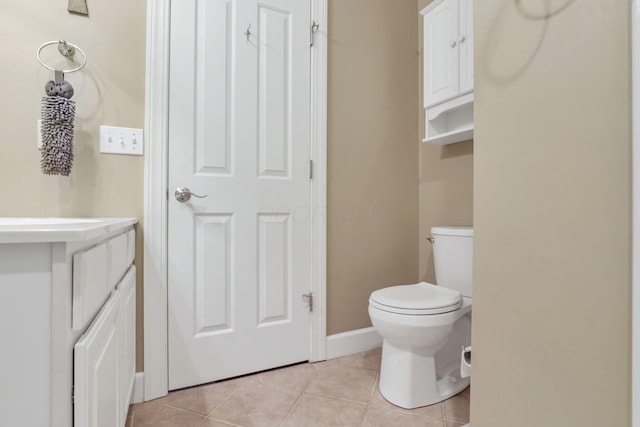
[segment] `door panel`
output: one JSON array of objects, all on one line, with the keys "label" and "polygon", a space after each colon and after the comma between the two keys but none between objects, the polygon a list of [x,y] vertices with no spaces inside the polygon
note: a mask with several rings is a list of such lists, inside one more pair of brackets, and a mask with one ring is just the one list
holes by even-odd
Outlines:
[{"label": "door panel", "polygon": [[271,0],[258,3],[254,0],[186,0],[172,3],[169,135],[169,188],[187,187],[197,194],[209,196],[180,203],[172,197],[169,202],[169,374],[170,390],[271,368],[308,359],[310,344],[308,307],[300,295],[310,290],[310,185],[308,171],[310,148],[309,132],[310,102],[309,2],[298,0]]},{"label": "door panel", "polygon": [[195,337],[213,333],[228,332],[232,329],[232,304],[231,245],[233,216],[229,215],[219,214],[217,215],[196,215],[194,219],[195,253],[195,270],[194,319],[196,323],[194,327]]},{"label": "door panel", "polygon": [[259,177],[290,177],[291,147],[291,69],[292,49],[291,30],[292,18],[290,13],[262,5],[258,5],[258,11],[260,35],[259,40],[260,45],[258,62],[259,96],[258,102],[259,110],[258,116],[259,162],[260,167],[258,173]]},{"label": "door panel", "polygon": [[[234,5],[236,0],[195,0],[195,23],[192,27],[195,49],[195,58],[189,60],[194,62],[196,81],[194,90],[195,114],[195,173],[202,174],[231,175],[232,171],[233,131],[232,133],[233,113],[231,109],[232,95],[230,89],[234,87],[232,34]],[[174,84],[181,85],[180,81]]]},{"label": "door panel", "polygon": [[275,322],[290,321],[291,317],[290,307],[292,298],[290,282],[291,255],[290,248],[290,240],[291,230],[290,214],[259,214],[258,241],[258,299],[259,307],[258,326],[266,326]]}]

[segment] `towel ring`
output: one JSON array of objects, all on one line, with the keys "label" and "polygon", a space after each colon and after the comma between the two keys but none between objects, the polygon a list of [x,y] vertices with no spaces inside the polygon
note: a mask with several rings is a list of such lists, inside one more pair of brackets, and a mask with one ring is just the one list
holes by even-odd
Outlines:
[{"label": "towel ring", "polygon": [[56,69],[49,66],[45,64],[42,60],[40,56],[42,49],[50,45],[57,44],[59,53],[66,57],[71,57],[75,55],[76,49],[83,56],[83,60],[81,64],[77,67],[72,69],[66,70],[62,70],[63,73],[72,73],[80,70],[86,65],[87,59],[85,52],[77,46],[64,40],[60,40],[58,41],[50,41],[43,44],[37,49],[37,59],[42,66],[47,69],[51,71],[56,71]]}]

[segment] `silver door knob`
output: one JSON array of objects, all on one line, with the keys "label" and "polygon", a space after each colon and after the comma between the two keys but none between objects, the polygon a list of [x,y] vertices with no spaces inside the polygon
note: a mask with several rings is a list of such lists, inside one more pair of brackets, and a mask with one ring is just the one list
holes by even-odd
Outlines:
[{"label": "silver door knob", "polygon": [[176,199],[177,200],[182,203],[189,201],[192,196],[198,198],[205,198],[208,196],[206,195],[198,195],[193,193],[186,187],[179,187],[175,190],[174,195]]},{"label": "silver door knob", "polygon": [[457,42],[454,40],[453,39],[450,43],[450,47],[453,48],[456,46]]},{"label": "silver door knob", "polygon": [[465,35],[461,35],[459,41],[461,43],[465,42],[466,40],[466,39]]}]

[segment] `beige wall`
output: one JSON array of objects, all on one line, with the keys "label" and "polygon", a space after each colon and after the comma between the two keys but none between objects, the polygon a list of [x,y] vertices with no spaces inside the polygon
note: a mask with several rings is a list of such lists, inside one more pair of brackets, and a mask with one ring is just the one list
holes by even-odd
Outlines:
[{"label": "beige wall", "polygon": [[[569,7],[547,20],[528,19],[516,10],[517,1],[475,1],[475,202],[475,264],[473,338],[474,355],[471,418],[472,427],[505,427],[630,426],[630,186],[630,3],[594,0],[569,2]],[[538,14],[545,2],[519,2]],[[550,1],[554,8],[567,1]]]},{"label": "beige wall", "polygon": [[[0,0],[0,95],[0,182],[4,182],[5,194],[0,202],[0,216],[50,216],[135,217],[141,219],[143,211],[143,158],[99,154],[99,126],[103,124],[131,127],[143,127],[144,111],[145,39],[145,1],[88,1],[90,17],[71,15],[66,11],[67,1],[24,0],[20,1]],[[36,130],[45,83],[53,78],[53,73],[40,66],[35,57],[36,48],[44,42],[62,38],[78,45],[88,54],[87,66],[82,71],[67,75],[66,79],[74,86],[76,106],[75,159],[71,177],[43,176],[40,171],[40,154],[36,147]],[[138,227],[138,291],[139,337],[142,331],[141,326],[142,293],[141,227]],[[46,49],[44,53],[53,64],[67,67],[54,46]],[[142,350],[139,344],[138,367],[142,367]]]},{"label": "beige wall", "polygon": [[[432,248],[426,239],[430,234],[431,227],[444,225],[459,226],[473,226],[473,142],[469,141],[442,146],[427,144],[420,144],[419,165],[419,279],[435,284],[435,277]],[[425,132],[425,122],[423,104],[423,79],[419,78],[419,94],[420,139],[424,138]],[[419,75],[423,75],[422,37],[423,25],[423,17],[416,13],[416,18],[419,23],[419,44],[420,48]],[[432,0],[418,0],[418,12],[427,6]]]},{"label": "beige wall", "polygon": [[330,0],[329,5],[328,170],[328,201],[327,300],[328,335],[371,326],[367,311],[369,295],[373,290],[394,284],[416,282],[418,270],[418,252],[416,236],[418,232],[418,142],[418,115],[414,106],[418,103],[418,34],[415,0]]},{"label": "beige wall", "polygon": [[420,263],[419,276],[420,280],[435,283],[432,246],[425,238],[431,235],[431,227],[444,225],[453,226],[473,226],[473,141],[468,141],[441,147],[424,143],[420,148],[420,182],[419,201],[420,217],[419,240],[419,259]]}]

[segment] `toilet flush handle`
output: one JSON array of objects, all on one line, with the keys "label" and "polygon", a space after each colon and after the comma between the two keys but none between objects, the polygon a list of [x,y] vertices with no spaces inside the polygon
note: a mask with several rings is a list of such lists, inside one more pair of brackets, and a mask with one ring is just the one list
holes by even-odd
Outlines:
[{"label": "toilet flush handle", "polygon": [[433,244],[435,241],[436,240],[432,237],[427,237],[426,239],[431,243]]}]

